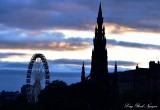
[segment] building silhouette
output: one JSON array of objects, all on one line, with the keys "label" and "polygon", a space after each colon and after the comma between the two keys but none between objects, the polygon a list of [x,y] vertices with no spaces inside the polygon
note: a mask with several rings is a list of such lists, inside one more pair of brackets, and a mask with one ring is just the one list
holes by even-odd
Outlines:
[{"label": "building silhouette", "polygon": [[21,90],[21,94],[26,94],[27,89],[27,85],[22,85]]},{"label": "building silhouette", "polygon": [[136,69],[132,70],[130,70],[122,72],[118,72],[118,82],[119,92],[122,93],[129,91],[143,92],[145,92],[160,91],[160,85],[159,87],[160,81],[160,64],[158,60],[157,64],[155,61],[150,61],[149,64],[149,68],[140,68],[137,64]]},{"label": "building silhouette", "polygon": [[[0,100],[4,103],[10,103],[14,102],[19,95],[19,91],[14,92],[12,91],[6,91],[2,90],[4,91],[0,92]],[[1,106],[1,102],[0,104]]]},{"label": "building silhouette", "polygon": [[98,13],[97,22],[97,26],[95,28],[95,38],[93,40],[94,47],[92,51],[92,57],[91,68],[90,75],[89,75],[91,79],[105,79],[107,78],[108,70],[107,54],[106,44],[105,31],[105,27],[103,25],[103,18],[102,14],[101,3],[100,4]]}]

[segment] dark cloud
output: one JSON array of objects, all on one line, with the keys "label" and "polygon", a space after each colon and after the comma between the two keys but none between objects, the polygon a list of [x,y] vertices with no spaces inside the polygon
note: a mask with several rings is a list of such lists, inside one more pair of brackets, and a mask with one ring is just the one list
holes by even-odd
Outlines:
[{"label": "dark cloud", "polygon": [[116,46],[129,47],[133,48],[146,49],[158,49],[159,50],[160,49],[160,45],[146,44],[132,42],[118,41],[111,39],[110,39],[106,42],[108,42],[108,46]]},{"label": "dark cloud", "polygon": [[29,63],[25,62],[11,62],[1,61],[0,64],[0,69],[7,69],[11,70],[9,69],[22,70],[27,70],[28,66]]},{"label": "dark cloud", "polygon": [[[68,59],[69,62],[70,60],[70,64],[68,63],[67,62],[67,58],[66,61],[57,62],[61,60],[48,60],[49,71],[52,72],[76,72],[80,73],[81,72],[81,68],[82,64],[81,65],[77,65],[77,64],[78,63],[73,60]],[[14,71],[22,70],[26,72],[24,73],[27,73],[28,65],[29,65],[29,61],[27,62],[12,62],[4,61],[0,61],[0,70],[16,70]],[[86,67],[86,68],[87,73],[90,69],[90,67]],[[79,61],[81,60],[76,60]]]},{"label": "dark cloud", "polygon": [[[55,28],[81,29],[85,29],[88,28],[87,25],[84,24],[88,22],[86,22],[85,17],[83,17],[84,11],[86,12],[89,12],[88,11],[87,7],[86,7],[81,4],[82,5],[77,4],[77,2],[73,1],[60,1],[56,0],[52,1],[48,0],[44,2],[45,1],[33,0],[35,1],[23,2],[23,1],[16,3],[18,2],[13,2],[9,0],[7,2],[3,0],[0,3],[2,5],[0,9],[1,15],[0,22],[3,24],[13,27],[28,29],[38,29]],[[88,14],[88,13],[84,15],[90,17]],[[77,15],[82,15],[82,17],[81,17]],[[9,7],[11,8],[6,8]],[[78,20],[73,20],[76,19]],[[87,21],[91,21],[89,20],[88,20]]]},{"label": "dark cloud", "polygon": [[113,23],[118,25],[132,28],[137,30],[138,31],[156,32],[159,32],[160,28],[159,22],[160,14],[157,10],[159,10],[160,1],[158,0],[150,1],[152,0],[136,0],[132,1],[126,0],[120,0],[118,1],[114,0],[110,0],[108,3],[108,9],[106,6],[106,10],[108,13],[106,17],[106,21],[110,23]]},{"label": "dark cloud", "polygon": [[22,56],[27,55],[23,53],[19,53],[9,52],[0,52],[0,58],[6,58],[16,56]]},{"label": "dark cloud", "polygon": [[[87,59],[84,60],[80,59],[57,59],[53,60],[49,60],[50,63],[57,64],[71,65],[75,66],[73,65],[82,66],[83,60],[85,65],[86,66],[90,66],[91,64],[91,60]],[[119,67],[120,66],[136,66],[137,63],[136,62],[128,61],[123,61],[119,60],[117,61],[116,61]],[[108,65],[110,66],[114,66],[115,65],[115,61],[108,61]]]},{"label": "dark cloud", "polygon": [[[23,1],[13,0],[15,1],[9,0],[1,0],[0,3],[0,23],[6,25],[10,27],[14,27],[19,28],[32,30],[33,29],[47,29],[52,28],[57,29],[79,29],[77,30],[84,29],[91,30],[94,25],[95,27],[97,14],[99,3],[99,1],[93,0],[84,1],[80,0],[61,0],[63,1],[55,0],[31,0]],[[159,32],[160,28],[160,23],[159,18],[160,20],[160,14],[158,10],[160,10],[160,1],[158,0],[109,0],[105,1],[102,1],[102,5],[104,20],[105,22],[135,29],[139,31],[155,32]],[[119,29],[117,29],[112,32],[116,32],[120,30]]]},{"label": "dark cloud", "polygon": [[[0,33],[0,49],[21,49],[40,50],[44,50],[63,51],[71,51],[82,50],[93,47],[92,40],[92,38],[88,38],[72,37],[66,38],[65,35],[59,32],[45,31],[43,31],[38,34],[31,34],[25,33],[21,30],[12,30],[12,29],[8,31],[6,30],[1,30]],[[147,44],[137,43],[133,42],[117,41],[113,39],[109,39],[107,40],[107,44],[110,48],[110,46],[117,46],[128,47],[144,49],[160,49],[160,47],[159,45]]]},{"label": "dark cloud", "polygon": [[1,36],[0,45],[0,49],[22,49],[39,50],[45,50],[62,51],[80,50],[82,50],[91,47],[92,42],[91,44],[90,40],[92,39],[76,37],[65,38],[65,37],[62,33],[56,32],[43,32],[38,35],[32,36],[27,35],[29,34],[24,33],[19,30],[11,30],[14,32],[10,32],[6,31],[7,32],[0,31],[0,38]]},{"label": "dark cloud", "polygon": [[60,64],[73,65],[82,66],[84,60],[85,65],[88,65],[86,66],[90,65],[90,60],[74,59],[66,59],[62,58],[64,59],[57,59],[48,61],[54,64]]},{"label": "dark cloud", "polygon": [[[87,59],[84,60],[80,59],[63,59],[65,58],[62,59],[48,60],[49,70],[52,72],[81,72],[82,66],[83,61],[84,61],[85,67],[86,72],[88,73],[90,72],[91,60]],[[26,62],[11,62],[1,61],[0,64],[0,69],[4,69],[13,70],[11,69],[18,70],[26,70],[26,73],[28,68],[29,62],[30,61]],[[118,66],[123,66],[128,67],[137,65],[135,64],[137,63],[130,61],[117,61]],[[115,61],[108,61],[108,66],[113,66],[115,65]]]},{"label": "dark cloud", "polygon": [[126,67],[129,66],[127,67],[132,66],[136,66],[137,63],[132,61],[123,61],[119,60],[117,61],[110,61],[108,62],[109,66],[115,66],[115,62],[117,62],[117,66],[124,66]]}]

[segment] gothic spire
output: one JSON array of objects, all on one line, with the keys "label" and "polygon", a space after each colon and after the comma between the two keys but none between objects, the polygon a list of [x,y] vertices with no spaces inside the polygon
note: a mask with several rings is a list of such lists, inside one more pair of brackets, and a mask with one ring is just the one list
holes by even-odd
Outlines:
[{"label": "gothic spire", "polygon": [[100,2],[98,14],[97,20],[98,30],[99,33],[102,33],[102,28],[103,22],[102,11],[101,6],[101,2]]},{"label": "gothic spire", "polygon": [[115,60],[115,68],[114,72],[117,72],[117,62]]},{"label": "gothic spire", "polygon": [[114,77],[115,83],[117,83],[118,77],[117,66],[117,62],[115,61],[114,73]]},{"label": "gothic spire", "polygon": [[99,15],[97,16],[101,18],[102,16],[102,11],[101,6],[101,2],[100,2],[98,14]]},{"label": "gothic spire", "polygon": [[82,71],[86,71],[84,69],[84,62],[83,60]]},{"label": "gothic spire", "polygon": [[118,94],[119,94],[118,81],[118,77],[117,66],[117,62],[115,61],[114,73],[113,86],[113,93],[114,99],[116,99]]},{"label": "gothic spire", "polygon": [[83,62],[82,69],[81,78],[81,82],[84,82],[85,80],[85,72],[84,61]]}]

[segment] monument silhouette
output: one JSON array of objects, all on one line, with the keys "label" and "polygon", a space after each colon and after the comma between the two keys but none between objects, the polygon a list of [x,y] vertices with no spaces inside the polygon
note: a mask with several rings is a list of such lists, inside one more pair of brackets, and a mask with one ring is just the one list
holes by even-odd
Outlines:
[{"label": "monument silhouette", "polygon": [[107,54],[106,44],[105,31],[105,27],[103,25],[103,18],[102,14],[101,3],[100,4],[98,13],[97,22],[97,26],[95,28],[95,38],[93,39],[93,43],[94,47],[92,53],[91,71],[89,77],[93,79],[105,79],[107,78],[108,70]]}]

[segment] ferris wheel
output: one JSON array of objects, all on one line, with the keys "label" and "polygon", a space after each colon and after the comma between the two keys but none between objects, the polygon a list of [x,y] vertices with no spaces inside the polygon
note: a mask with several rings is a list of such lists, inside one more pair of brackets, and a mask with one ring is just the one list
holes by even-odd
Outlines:
[{"label": "ferris wheel", "polygon": [[38,95],[39,95],[41,90],[46,86],[48,85],[50,81],[49,70],[47,61],[44,55],[39,53],[37,53],[33,55],[29,63],[27,74],[26,84],[27,86],[27,90],[26,88],[28,102],[34,103],[38,102]]}]

